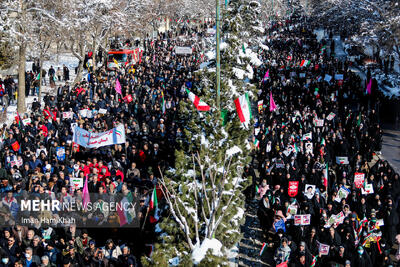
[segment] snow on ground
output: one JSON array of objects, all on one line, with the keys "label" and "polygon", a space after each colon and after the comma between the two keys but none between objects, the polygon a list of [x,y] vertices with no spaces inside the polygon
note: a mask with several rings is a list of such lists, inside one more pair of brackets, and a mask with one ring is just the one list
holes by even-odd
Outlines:
[{"label": "snow on ground", "polygon": [[[59,55],[59,59],[57,63],[56,55],[51,56],[49,60],[43,61],[43,67],[47,72],[52,65],[56,72],[58,67],[62,68],[64,64],[69,68],[70,72],[70,83],[76,78],[75,72],[75,68],[78,66],[79,60],[70,53],[64,53]],[[46,75],[46,86],[42,86],[42,97],[46,95],[46,94],[55,95],[58,87],[64,85],[64,82],[60,81],[56,81],[56,88],[52,89],[49,85],[48,75]],[[12,103],[7,109],[7,118],[5,122],[8,126],[11,124],[17,115],[17,106],[15,100],[13,105]],[[26,105],[28,113],[31,109],[31,105],[38,96],[27,96],[26,99]],[[28,71],[32,70],[32,61],[26,61],[26,70]],[[88,72],[84,72],[82,77],[86,77],[87,73]],[[44,104],[43,99],[41,99],[42,107]],[[19,81],[15,80],[16,84]],[[22,116],[24,114],[19,114]]]},{"label": "snow on ground", "polygon": [[208,250],[211,250],[211,253],[216,256],[221,256],[223,255],[221,251],[222,245],[222,243],[218,240],[214,238],[212,239],[205,238],[201,244],[197,243],[192,253],[192,259],[194,263],[195,264],[199,264],[204,258],[205,257]]}]

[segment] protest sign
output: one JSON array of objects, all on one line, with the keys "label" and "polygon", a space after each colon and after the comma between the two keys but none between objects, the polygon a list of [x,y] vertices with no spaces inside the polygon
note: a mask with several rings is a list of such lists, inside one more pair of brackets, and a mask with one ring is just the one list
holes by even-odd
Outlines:
[{"label": "protest sign", "polygon": [[348,157],[343,157],[344,156],[340,157],[336,157],[336,163],[339,164],[345,165],[349,164]]},{"label": "protest sign", "polygon": [[278,230],[282,229],[284,233],[285,231],[286,233],[286,230],[285,223],[283,219],[279,220],[279,221],[274,223],[274,227],[276,232],[278,232]]},{"label": "protest sign", "polygon": [[287,210],[287,214],[288,213],[291,215],[295,215],[297,213],[297,209],[298,210],[296,205],[289,205]]},{"label": "protest sign", "polygon": [[288,190],[288,195],[291,197],[295,197],[298,193],[298,189],[299,181],[289,181]]},{"label": "protest sign", "polygon": [[72,189],[76,189],[83,188],[83,178],[71,178],[70,185]]},{"label": "protest sign", "polygon": [[312,132],[309,132],[311,133],[304,134],[302,138],[303,141],[308,140],[312,140]]},{"label": "protest sign", "polygon": [[331,112],[327,117],[326,119],[329,121],[333,119],[336,115],[335,113]]},{"label": "protest sign", "polygon": [[310,142],[309,142],[305,144],[305,147],[306,153],[313,154],[313,144]]},{"label": "protest sign", "polygon": [[26,118],[28,119],[23,119],[22,122],[24,126],[26,126],[30,124],[31,124],[31,118]]},{"label": "protest sign", "polygon": [[335,80],[343,80],[344,78],[343,74],[335,74]]},{"label": "protest sign", "polygon": [[371,184],[366,184],[365,188],[363,187],[361,187],[362,194],[364,195],[373,194],[374,192],[373,185]]},{"label": "protest sign", "polygon": [[285,168],[285,164],[284,164],[283,160],[279,159],[277,160],[276,161],[276,168]]},{"label": "protest sign", "polygon": [[175,49],[175,53],[179,55],[193,54],[192,53],[192,48],[190,47],[186,47],[176,46]]},{"label": "protest sign", "polygon": [[69,111],[68,112],[64,112],[62,113],[63,119],[73,119],[73,112]]},{"label": "protest sign", "polygon": [[294,224],[297,225],[310,225],[311,215],[309,214],[303,214],[301,215],[294,215]]},{"label": "protest sign", "polygon": [[350,192],[350,190],[343,186],[341,186],[335,199],[335,201],[340,202],[342,198],[346,199]]},{"label": "protest sign", "polygon": [[304,194],[308,199],[312,199],[315,193],[315,189],[316,187],[315,185],[307,184],[306,183]]},{"label": "protest sign", "polygon": [[56,150],[56,155],[58,160],[61,161],[65,160],[65,147],[61,146],[63,147],[57,147]]},{"label": "protest sign", "polygon": [[319,242],[317,241],[319,252],[322,255],[328,255],[329,253],[330,246]]},{"label": "protest sign", "polygon": [[102,115],[107,114],[107,110],[105,109],[99,109],[99,114],[104,114]]},{"label": "protest sign", "polygon": [[326,73],[324,80],[325,81],[330,82],[332,78],[333,77],[329,75],[327,74]]},{"label": "protest sign", "polygon": [[318,118],[314,119],[314,125],[317,127],[323,127],[324,123],[324,119],[316,119]]},{"label": "protest sign", "polygon": [[365,177],[365,174],[363,173],[355,173],[354,176],[354,183],[356,188],[361,188],[363,185]]}]

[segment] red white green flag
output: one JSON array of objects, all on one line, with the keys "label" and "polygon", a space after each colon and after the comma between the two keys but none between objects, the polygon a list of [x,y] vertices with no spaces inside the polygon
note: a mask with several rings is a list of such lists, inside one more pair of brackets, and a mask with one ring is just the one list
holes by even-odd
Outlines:
[{"label": "red white green flag", "polygon": [[245,94],[234,100],[234,101],[239,118],[241,123],[247,124],[249,123],[252,116],[250,103],[248,95],[248,93],[245,93]]},{"label": "red white green flag", "polygon": [[158,221],[159,220],[158,209],[158,201],[157,196],[156,187],[155,187],[152,193],[151,199],[149,205],[149,211],[154,210],[154,216],[150,216],[150,222],[153,223]]},{"label": "red white green flag", "polygon": [[197,110],[202,111],[209,111],[210,107],[209,105],[208,105],[204,102],[197,96],[193,93],[186,89],[186,91],[191,102],[193,102],[193,103],[197,109]]},{"label": "red white green flag", "polygon": [[311,62],[308,60],[302,60],[300,66],[301,67],[305,67],[309,66]]}]

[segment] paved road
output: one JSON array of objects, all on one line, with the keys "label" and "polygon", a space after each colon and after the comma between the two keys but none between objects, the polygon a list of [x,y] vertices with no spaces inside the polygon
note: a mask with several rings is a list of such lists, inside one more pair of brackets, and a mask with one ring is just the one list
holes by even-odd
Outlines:
[{"label": "paved road", "polygon": [[387,160],[397,173],[400,173],[400,125],[383,125],[384,134],[383,135],[383,141],[382,150],[381,150],[383,158]]}]

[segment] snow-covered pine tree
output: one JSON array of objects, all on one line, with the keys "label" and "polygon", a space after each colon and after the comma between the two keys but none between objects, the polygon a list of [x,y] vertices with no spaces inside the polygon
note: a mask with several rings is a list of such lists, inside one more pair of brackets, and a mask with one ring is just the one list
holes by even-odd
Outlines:
[{"label": "snow-covered pine tree", "polygon": [[[240,123],[233,100],[248,92],[251,99],[257,88],[249,82],[253,79],[253,66],[262,64],[253,49],[257,49],[262,31],[262,27],[258,17],[260,5],[256,2],[245,0],[231,0],[223,15],[222,25],[221,66],[221,108],[225,115],[225,124],[216,105],[215,67],[200,70],[193,74],[195,82],[190,90],[212,108],[207,112],[197,111],[195,106],[190,102],[181,104],[180,116],[184,130],[184,138],[177,143],[175,169],[167,171],[161,181],[167,204],[165,213],[170,215],[157,225],[162,232],[151,259],[144,259],[144,264],[167,266],[170,259],[181,266],[214,266],[227,264],[227,253],[240,240],[240,226],[244,218],[244,199],[243,190],[251,181],[242,179],[242,170],[250,161],[250,146],[251,122],[246,127]],[[213,46],[208,49],[214,50]]]}]

